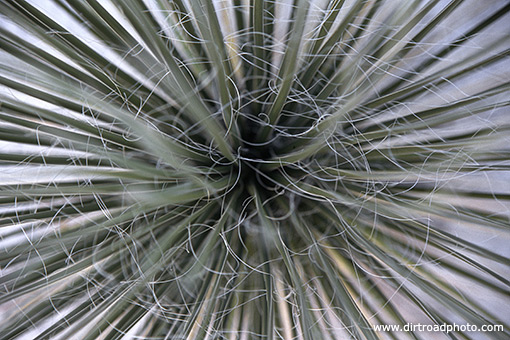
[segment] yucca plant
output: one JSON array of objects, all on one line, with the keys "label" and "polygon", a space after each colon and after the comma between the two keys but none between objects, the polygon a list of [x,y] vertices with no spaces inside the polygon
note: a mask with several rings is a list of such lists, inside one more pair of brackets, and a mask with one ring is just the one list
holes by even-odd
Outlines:
[{"label": "yucca plant", "polygon": [[[0,2],[0,236],[0,339],[302,339],[509,338],[509,210],[510,50],[508,1],[360,0],[130,0],[38,1],[6,0]],[[492,332],[377,329],[376,325],[412,325],[504,325]]]}]

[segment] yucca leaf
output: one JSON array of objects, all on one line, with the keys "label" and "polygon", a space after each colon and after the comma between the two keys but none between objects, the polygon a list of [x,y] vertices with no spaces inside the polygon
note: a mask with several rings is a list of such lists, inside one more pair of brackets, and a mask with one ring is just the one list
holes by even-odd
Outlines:
[{"label": "yucca leaf", "polygon": [[[0,301],[0,339],[278,339],[329,340],[344,339],[507,338],[510,334],[508,315],[510,285],[507,247],[510,223],[509,76],[510,40],[506,23],[510,18],[508,1],[414,0],[135,0],[33,1],[7,0],[0,3]],[[488,333],[460,329],[435,333],[405,327],[418,324],[431,326],[467,325],[496,327]]]}]

